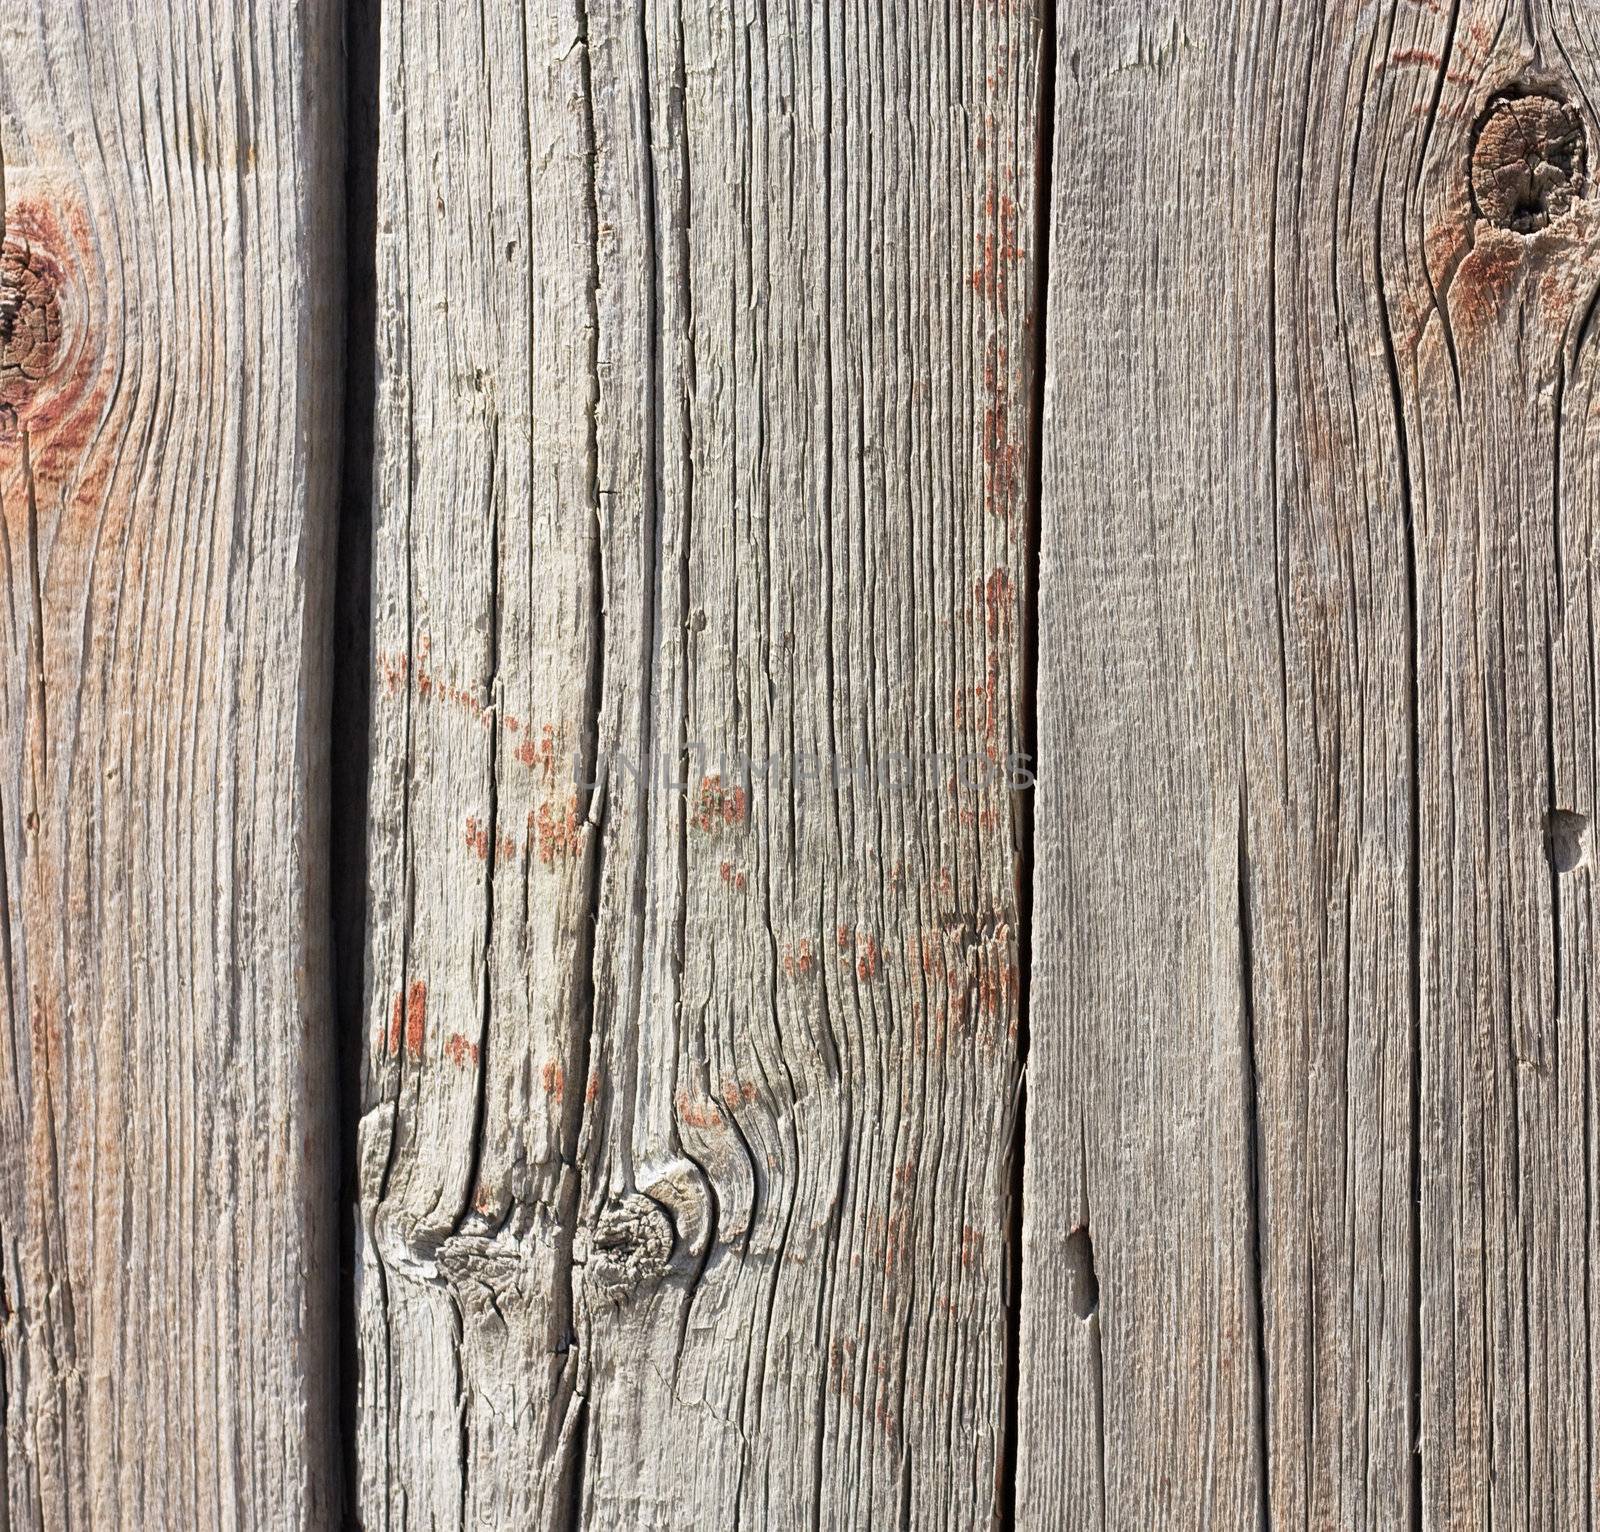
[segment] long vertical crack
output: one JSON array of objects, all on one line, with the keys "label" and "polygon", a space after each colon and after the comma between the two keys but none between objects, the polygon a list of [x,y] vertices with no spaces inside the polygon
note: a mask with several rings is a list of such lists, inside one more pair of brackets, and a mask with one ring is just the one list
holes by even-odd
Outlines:
[{"label": "long vertical crack", "polygon": [[[584,496],[591,517],[587,575],[590,598],[590,620],[583,716],[592,723],[589,734],[578,741],[580,818],[587,829],[582,874],[586,898],[586,911],[578,927],[571,1018],[573,1036],[568,1078],[581,1087],[568,1092],[560,1138],[570,1163],[576,1166],[583,1138],[595,1025],[596,949],[604,859],[603,815],[604,809],[602,726],[606,679],[605,516],[599,473],[600,349],[600,272],[596,126],[587,4],[580,0],[577,13],[583,115],[588,167],[585,214],[589,236],[587,363],[590,382]],[[583,1195],[574,1175],[571,1199],[563,1198],[568,1366],[575,1366],[573,1418],[566,1463],[565,1526],[575,1529],[582,1525],[588,1438],[588,1401],[583,1389],[583,1358],[577,1333],[578,1273],[574,1258],[577,1208]]]},{"label": "long vertical crack", "polygon": [[334,1230],[338,1259],[336,1415],[343,1472],[346,1525],[354,1526],[354,1490],[359,1481],[357,1455],[358,1368],[353,1229],[357,1204],[357,1147],[364,1006],[371,633],[371,499],[373,475],[376,333],[376,234],[380,0],[347,0],[344,15],[345,75],[344,288],[344,425],[333,622],[334,641],[330,731],[329,891],[334,970],[334,1057],[337,1134]]},{"label": "long vertical crack", "polygon": [[1421,929],[1419,667],[1417,564],[1411,461],[1399,367],[1384,280],[1381,240],[1374,225],[1374,248],[1383,346],[1392,400],[1404,535],[1407,651],[1408,831],[1407,869],[1410,1062],[1409,1099],[1409,1177],[1410,1189],[1408,1247],[1410,1294],[1408,1318],[1408,1436],[1412,1449],[1409,1491],[1409,1525],[1412,1532],[1421,1532],[1423,1521],[1421,1410],[1421,1265],[1420,1234],[1421,1166]]},{"label": "long vertical crack", "polygon": [[1253,1359],[1256,1378],[1255,1451],[1258,1482],[1258,1526],[1265,1532],[1271,1527],[1270,1393],[1264,1307],[1263,1178],[1259,1123],[1259,1056],[1256,1044],[1255,966],[1253,912],[1253,877],[1250,852],[1248,782],[1245,762],[1241,757],[1237,839],[1236,918],[1239,946],[1238,956],[1245,1147],[1249,1234],[1248,1259]]},{"label": "long vertical crack", "polygon": [[[1029,766],[1038,770],[1037,681],[1038,651],[1038,597],[1043,465],[1043,421],[1047,376],[1049,263],[1058,36],[1055,0],[1042,0],[1034,130],[1036,142],[1029,362],[1028,454],[1019,653],[1019,745]],[[1005,1409],[1002,1440],[1000,1522],[1006,1530],[1016,1527],[1020,1435],[1022,1302],[1028,1058],[1030,1035],[1035,808],[1031,791],[1014,794],[1019,977],[1016,1058],[1016,1099],[1009,1147],[1010,1178],[1007,1214]]]}]

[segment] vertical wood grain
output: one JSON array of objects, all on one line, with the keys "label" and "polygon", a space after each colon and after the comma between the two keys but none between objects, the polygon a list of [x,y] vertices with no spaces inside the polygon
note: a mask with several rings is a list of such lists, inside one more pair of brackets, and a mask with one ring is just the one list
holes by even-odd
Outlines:
[{"label": "vertical wood grain", "polygon": [[369,813],[368,1057],[360,1145],[358,1512],[366,1526],[559,1525],[581,1409],[572,1296],[593,852],[587,798],[574,784],[571,760],[591,724],[601,618],[596,511],[595,147],[580,10],[497,4],[474,9],[384,6],[380,57],[373,583],[375,665]]},{"label": "vertical wood grain", "polygon": [[331,1329],[335,1296],[324,875],[328,596],[339,401],[337,15],[324,3],[256,11],[194,4],[71,7],[6,0],[0,7],[0,151],[5,173],[0,276],[0,961],[7,1017],[0,1039],[0,1311],[3,1322],[3,1527],[326,1526],[337,1516]]},{"label": "vertical wood grain", "polygon": [[359,1509],[366,1525],[825,1526],[992,1524],[1002,1507],[1008,1181],[1019,993],[1014,793],[1024,582],[1038,21],[1031,7],[643,7],[609,3],[565,8],[385,6],[381,70],[368,1053],[361,1141]]},{"label": "vertical wood grain", "polygon": [[[1591,322],[1600,273],[1591,178],[1524,230],[1498,227],[1473,183],[1476,134],[1497,95],[1549,91],[1569,102],[1594,164],[1594,22],[1581,7],[1407,4],[1366,7],[1060,7],[1041,564],[1041,779],[1025,1214],[1019,1525],[1578,1526],[1592,1503],[1590,841],[1594,775]],[[1512,169],[1538,156],[1535,129],[1517,126]]]},{"label": "vertical wood grain", "polygon": [[[595,78],[643,79],[649,112],[623,152],[644,174],[599,183],[602,224],[642,231],[654,336],[643,359],[655,429],[643,481],[608,473],[608,571],[642,547],[645,600],[608,588],[607,687],[631,704],[635,668],[608,656],[646,655],[650,688],[626,742],[649,743],[685,792],[613,779],[600,917],[593,1061],[601,1097],[585,1128],[586,1215],[615,1237],[583,1286],[591,1351],[583,1525],[974,1526],[990,1525],[1001,1507],[1007,1178],[1018,1006],[1016,852],[1006,759],[1020,744],[1021,595],[1027,561],[1025,483],[1039,22],[1029,6],[749,11],[648,9],[642,30],[591,28]],[[839,784],[805,779],[819,757],[843,769]],[[744,781],[728,761],[768,768]]]}]

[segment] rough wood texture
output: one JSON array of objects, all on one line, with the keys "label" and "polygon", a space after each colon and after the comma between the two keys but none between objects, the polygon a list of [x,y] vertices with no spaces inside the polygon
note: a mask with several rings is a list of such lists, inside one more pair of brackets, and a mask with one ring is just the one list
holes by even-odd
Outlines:
[{"label": "rough wood texture", "polygon": [[[1598,228],[1591,184],[1575,177],[1573,123],[1596,145],[1597,21],[1590,7],[1406,4],[1195,8],[1165,16],[1140,3],[1060,7],[1042,516],[1039,797],[1022,1306],[1019,1526],[1584,1526],[1597,1492],[1593,1447],[1592,838],[1595,786],[1594,604]],[[1509,90],[1510,123],[1487,122],[1491,99]],[[1528,104],[1543,89],[1571,106]]]},{"label": "rough wood texture", "polygon": [[334,1304],[324,888],[327,619],[338,397],[336,13],[323,3],[242,11],[208,4],[70,6],[0,2],[0,148],[4,169],[4,249],[0,256],[0,952],[7,1024],[0,1032],[0,1310],[3,1338],[0,1528],[327,1526],[338,1516],[330,1332]]},{"label": "rough wood texture", "polygon": [[1001,777],[1017,742],[1024,573],[1038,21],[1027,5],[927,8],[488,7],[462,11],[385,6],[380,139],[368,1060],[361,1139],[359,1513],[368,1526],[582,1525],[588,1528],[982,1526],[996,1518],[1003,1489],[1006,1219],[1019,995],[1014,797]]}]

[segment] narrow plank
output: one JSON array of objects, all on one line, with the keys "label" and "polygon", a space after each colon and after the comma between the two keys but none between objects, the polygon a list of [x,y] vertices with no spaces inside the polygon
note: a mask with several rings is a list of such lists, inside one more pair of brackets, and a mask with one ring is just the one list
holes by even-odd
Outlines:
[{"label": "narrow plank", "polygon": [[0,898],[7,1025],[0,1034],[0,1316],[3,1320],[3,1527],[323,1527],[338,1516],[332,1333],[335,1281],[325,858],[329,590],[338,442],[338,17],[328,4],[248,12],[196,4],[79,8],[5,0],[0,6],[0,148],[4,169],[4,248],[0,255]]},{"label": "narrow plank", "polygon": [[365,1527],[560,1525],[580,1408],[573,1308],[577,1133],[583,1102],[593,838],[572,780],[571,756],[592,724],[600,623],[593,409],[596,399],[594,148],[580,7],[383,7],[379,73],[372,589],[374,659],[368,842],[367,1059],[360,1143],[361,1246],[357,1268],[359,1514]]},{"label": "narrow plank", "polygon": [[386,7],[380,140],[372,862],[360,1262],[360,1510],[366,1525],[983,1526],[1000,1514],[1005,1355],[1005,1242],[1018,1006],[1015,804],[1004,769],[1019,746],[1031,287],[1039,26],[1031,5],[646,9],[605,3],[547,14],[496,3],[469,15]]},{"label": "narrow plank", "polygon": [[1594,136],[1593,23],[1564,8],[1401,3],[1361,9],[1198,8],[1154,25],[1144,7],[1064,7],[1059,26],[1056,165],[1097,164],[1115,146],[1135,178],[1118,198],[1068,172],[1054,183],[1041,566],[1040,754],[1068,767],[1041,777],[1025,1210],[1019,1525],[1579,1526],[1593,1497],[1588,1240],[1593,1229],[1587,817],[1594,809],[1588,328],[1599,272],[1589,185],[1545,231],[1495,228],[1472,193],[1475,134],[1497,92],[1554,89]]},{"label": "narrow plank", "polygon": [[[1411,275],[1407,317],[1425,315],[1413,369],[1401,368],[1417,470],[1420,806],[1422,1043],[1421,1195],[1423,1512],[1432,1525],[1586,1526],[1597,1500],[1591,1399],[1596,1375],[1588,1264],[1593,1220],[1591,857],[1595,765],[1592,468],[1597,438],[1592,317],[1600,283],[1600,212],[1593,193],[1600,73],[1595,15],[1584,8],[1463,6],[1454,31],[1437,44],[1435,127],[1413,204],[1438,309],[1423,308],[1420,270]],[[1539,186],[1522,184],[1540,162]]]},{"label": "narrow plank", "polygon": [[[693,4],[618,27],[590,12],[595,78],[644,80],[647,114],[598,186],[601,226],[643,232],[620,259],[648,264],[653,336],[625,369],[651,378],[652,457],[631,481],[631,418],[601,424],[608,571],[606,691],[639,713],[605,720],[625,746],[643,747],[686,792],[612,777],[605,816],[630,822],[608,842],[600,895],[594,1057],[600,1101],[584,1142],[585,1212],[597,1232],[582,1288],[591,1346],[582,1523],[587,1527],[991,1525],[1001,1507],[1007,1176],[1018,1008],[1016,854],[1004,763],[1019,741],[1020,602],[1027,558],[1025,489],[1038,22],[1030,6],[742,9]],[[881,775],[808,782],[808,765],[825,756]],[[650,665],[638,705],[633,656]]]}]

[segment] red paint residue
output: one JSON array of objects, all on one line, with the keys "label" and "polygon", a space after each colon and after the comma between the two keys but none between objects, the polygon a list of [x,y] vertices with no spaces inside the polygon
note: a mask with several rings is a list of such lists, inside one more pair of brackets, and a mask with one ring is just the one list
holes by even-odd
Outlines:
[{"label": "red paint residue", "polygon": [[677,1093],[676,1102],[680,1121],[685,1125],[694,1128],[711,1130],[725,1128],[725,1121],[721,1114],[710,1102],[698,1103],[685,1090]]},{"label": "red paint residue", "polygon": [[723,827],[736,825],[745,821],[748,814],[747,795],[743,787],[724,787],[720,774],[703,778],[699,790],[695,811],[691,817],[691,823],[703,832],[710,833]]},{"label": "red paint residue", "polygon": [[961,1265],[969,1268],[981,1261],[986,1243],[984,1232],[969,1225],[963,1225],[960,1259]]},{"label": "red paint residue", "polygon": [[407,1054],[413,1060],[420,1060],[422,1056],[427,996],[426,984],[417,979],[411,983],[407,992],[406,1007],[405,1041]]},{"label": "red paint residue", "polygon": [[783,971],[787,977],[792,978],[809,974],[814,969],[816,961],[813,945],[809,938],[803,938],[797,943],[784,942],[781,949],[781,962]]},{"label": "red paint residue", "polygon": [[[531,736],[523,739],[514,752],[515,759],[523,766],[540,771],[547,782],[553,785],[557,776],[557,760],[558,738],[555,726],[547,723],[542,728],[537,739]],[[522,726],[520,721],[507,718],[507,727],[516,733]]]},{"label": "red paint residue", "polygon": [[479,1057],[479,1047],[457,1032],[452,1034],[447,1038],[444,1048],[445,1056],[460,1069],[477,1064]]},{"label": "red paint residue", "polygon": [[556,1060],[549,1060],[541,1068],[541,1081],[546,1094],[558,1102],[564,1097],[565,1077],[563,1068]]},{"label": "red paint residue", "polygon": [[877,976],[880,966],[880,956],[877,942],[871,935],[858,939],[857,948],[858,953],[857,970],[858,978],[864,982]]},{"label": "red paint residue", "polygon": [[1007,569],[1000,567],[995,569],[979,587],[979,599],[984,608],[986,629],[991,639],[1010,634],[1016,592]]},{"label": "red paint residue", "polygon": [[530,814],[530,828],[536,836],[540,862],[551,866],[560,857],[572,858],[581,854],[583,841],[581,824],[577,810],[577,800],[574,795],[569,801],[564,813],[547,802],[541,804],[536,813]]}]

